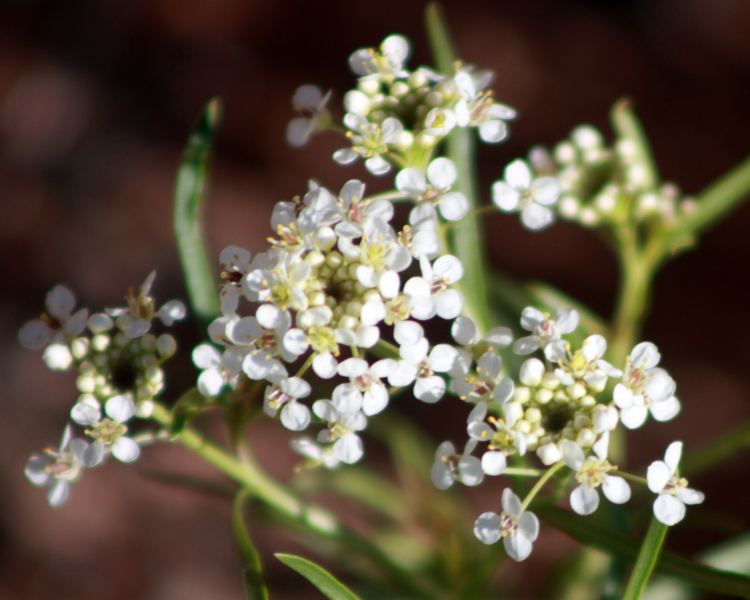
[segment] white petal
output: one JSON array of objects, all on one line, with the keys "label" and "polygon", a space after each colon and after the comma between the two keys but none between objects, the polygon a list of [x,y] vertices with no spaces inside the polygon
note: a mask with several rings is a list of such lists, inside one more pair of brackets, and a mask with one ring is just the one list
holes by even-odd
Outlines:
[{"label": "white petal", "polygon": [[477,342],[478,335],[478,331],[474,322],[469,317],[459,316],[453,323],[451,329],[451,333],[456,342],[462,345],[469,345]]},{"label": "white petal", "polygon": [[434,299],[434,305],[436,314],[442,318],[448,320],[456,318],[461,312],[463,308],[463,296],[458,290],[452,289],[448,289],[438,295]]},{"label": "white petal", "polygon": [[496,543],[501,538],[500,523],[500,516],[493,512],[486,512],[479,515],[475,522],[473,530],[475,537],[481,542],[488,545]]},{"label": "white petal", "polygon": [[463,456],[458,463],[458,478],[464,485],[472,487],[479,485],[483,481],[484,475],[480,461],[477,457],[471,456]]},{"label": "white petal", "polygon": [[81,425],[88,426],[97,423],[101,418],[101,410],[97,404],[80,401],[72,407],[70,414],[72,420]]},{"label": "white petal", "polygon": [[666,463],[662,461],[655,461],[647,468],[647,482],[650,490],[655,493],[660,493],[664,488],[671,477],[672,473]]},{"label": "white petal", "polygon": [[571,492],[570,499],[571,508],[577,513],[584,516],[594,513],[598,507],[600,500],[598,493],[586,484],[580,484]]},{"label": "white petal", "polygon": [[549,442],[544,444],[537,449],[537,455],[544,465],[549,466],[559,462],[562,458],[562,454],[557,444]]},{"label": "white petal", "polygon": [[413,321],[408,321],[398,321],[394,328],[394,339],[400,346],[409,345],[407,346],[413,345],[420,341],[424,335],[424,330],[421,325]]},{"label": "white petal", "polygon": [[349,358],[338,364],[338,372],[342,377],[353,378],[363,375],[368,371],[368,364],[364,359],[358,358]]},{"label": "white petal", "polygon": [[382,412],[388,404],[389,398],[388,393],[384,385],[373,385],[368,391],[363,394],[362,403],[362,410],[368,417]]},{"label": "white petal", "polygon": [[21,328],[18,335],[20,343],[24,348],[35,350],[40,349],[45,346],[52,337],[54,333],[52,329],[43,321],[37,319],[25,323]]},{"label": "white petal", "polygon": [[382,274],[378,282],[378,289],[384,298],[393,298],[397,296],[400,288],[400,276],[394,271],[387,271]]},{"label": "white petal", "polygon": [[164,324],[169,327],[176,321],[183,320],[188,312],[184,303],[178,300],[172,300],[165,303],[158,311],[157,315]]},{"label": "white petal", "polygon": [[554,216],[551,210],[541,205],[532,203],[524,207],[521,213],[521,221],[525,227],[531,230],[536,231],[540,230],[548,226],[553,222]]},{"label": "white petal", "polygon": [[653,403],[650,408],[653,418],[657,421],[661,422],[668,421],[675,417],[681,411],[681,405],[676,396],[672,396],[663,401]]},{"label": "white petal", "polygon": [[631,496],[631,490],[629,485],[622,477],[609,475],[604,478],[602,486],[602,490],[606,498],[610,501],[616,504],[622,504],[628,501]]},{"label": "white petal", "polygon": [[455,473],[451,470],[447,464],[440,460],[436,460],[433,464],[431,470],[431,479],[436,488],[443,490],[450,488],[455,481]]},{"label": "white petal", "polygon": [[46,306],[50,315],[61,320],[66,319],[72,312],[75,306],[75,298],[72,292],[66,287],[61,285],[57,285],[46,295]]},{"label": "white petal", "polygon": [[497,119],[491,119],[483,122],[479,125],[479,135],[482,140],[487,143],[498,143],[507,137],[508,132],[507,125],[504,121]]},{"label": "white petal", "polygon": [[492,395],[493,400],[498,403],[503,404],[509,401],[512,397],[515,391],[515,385],[512,379],[508,377],[505,377],[496,385]]},{"label": "white petal", "polygon": [[129,396],[122,395],[118,395],[109,399],[105,405],[105,411],[108,416],[119,423],[126,423],[135,413],[135,405],[133,401]]},{"label": "white petal", "polygon": [[624,409],[631,408],[634,403],[634,394],[631,389],[619,382],[615,387],[613,393],[613,399],[615,403],[619,408]]},{"label": "white petal", "polygon": [[634,347],[630,355],[631,361],[634,367],[642,369],[650,369],[657,366],[660,361],[661,356],[656,345],[650,342],[641,342]]},{"label": "white petal", "polygon": [[438,203],[441,215],[448,221],[458,221],[464,217],[469,211],[469,204],[464,194],[459,192],[449,192],[442,195]]},{"label": "white petal", "polygon": [[682,488],[677,491],[677,498],[685,504],[689,505],[702,504],[706,496],[701,492],[691,488]]},{"label": "white petal", "polygon": [[504,348],[509,346],[513,341],[513,334],[510,328],[502,326],[498,326],[491,329],[483,338],[487,343],[496,348]]},{"label": "white petal", "polygon": [[557,179],[553,177],[540,177],[535,180],[533,184],[533,195],[534,201],[546,206],[552,205],[557,201],[561,191],[561,186]]},{"label": "white petal", "polygon": [[407,168],[400,170],[395,179],[396,188],[400,191],[412,196],[417,196],[426,191],[427,187],[425,177],[421,170],[414,168]]},{"label": "white petal", "polygon": [[531,354],[540,348],[540,339],[535,335],[533,335],[517,339],[513,345],[513,352],[518,355],[522,356]]},{"label": "white petal", "polygon": [[429,165],[427,171],[427,176],[431,184],[439,188],[446,189],[451,187],[455,181],[457,176],[456,168],[453,162],[449,158],[441,157],[433,160]]},{"label": "white petal", "polygon": [[349,433],[338,439],[333,446],[333,450],[337,457],[343,462],[347,464],[353,464],[360,460],[364,453],[362,441],[360,437],[353,433]]},{"label": "white petal", "polygon": [[358,154],[349,148],[343,148],[334,152],[333,157],[332,155],[334,161],[340,164],[345,165],[351,164],[352,162],[356,161],[359,156]]},{"label": "white petal", "polygon": [[653,504],[653,512],[657,519],[666,525],[672,526],[683,520],[686,512],[685,504],[677,498],[669,494],[660,494]]},{"label": "white petal", "polygon": [[492,187],[492,199],[494,204],[501,210],[507,212],[511,212],[518,209],[521,199],[520,193],[503,181],[496,181]]},{"label": "white petal", "polygon": [[517,518],[521,515],[522,511],[520,498],[509,488],[505,488],[502,493],[501,502],[503,510],[506,514],[512,517]]},{"label": "white petal", "polygon": [[579,321],[579,316],[576,310],[572,309],[561,309],[556,312],[555,320],[558,332],[561,334],[569,334],[577,328]]},{"label": "white petal", "polygon": [[199,391],[203,396],[212,397],[218,396],[226,382],[225,381],[218,369],[212,368],[202,372],[197,381],[197,386]]},{"label": "white petal", "polygon": [[631,429],[635,429],[643,425],[646,419],[649,410],[644,406],[640,405],[635,405],[628,408],[621,409],[620,414],[621,421],[626,428]]},{"label": "white petal", "polygon": [[43,359],[49,369],[59,371],[64,371],[70,368],[73,363],[73,357],[67,345],[54,343],[50,345],[44,350]]},{"label": "white petal", "polygon": [[507,165],[504,172],[505,180],[507,183],[516,189],[523,190],[528,189],[531,183],[531,172],[526,162],[521,159],[516,159]]},{"label": "white petal", "polygon": [[412,383],[416,377],[417,371],[417,365],[407,361],[393,361],[393,368],[388,375],[388,381],[391,386],[398,387],[403,387]]},{"label": "white petal", "polygon": [[482,457],[481,462],[482,469],[485,474],[493,476],[501,474],[505,469],[507,465],[507,460],[505,454],[499,451],[486,451]]},{"label": "white petal", "polygon": [[514,560],[519,562],[525,560],[530,554],[532,550],[532,542],[522,534],[516,534],[503,538],[503,545],[508,555]]},{"label": "white petal", "polygon": [[134,462],[140,455],[140,448],[136,442],[130,438],[123,436],[118,439],[112,446],[112,454],[120,461],[124,463]]},{"label": "white petal", "polygon": [[415,397],[424,402],[429,403],[434,403],[440,400],[444,395],[446,387],[445,380],[438,376],[435,375],[430,377],[417,379],[414,386],[414,393]]},{"label": "white petal", "polygon": [[324,353],[322,354],[318,354],[313,360],[312,366],[315,373],[320,377],[324,379],[328,379],[332,377],[336,374],[337,366],[337,361],[331,353]]},{"label": "white petal", "polygon": [[457,356],[457,351],[454,347],[447,344],[437,344],[430,352],[429,357],[429,361],[432,368],[435,372],[447,373],[452,369]]},{"label": "white petal", "polygon": [[676,384],[672,377],[665,371],[659,368],[651,369],[647,382],[644,387],[644,394],[653,402],[660,402],[672,396],[675,392],[676,388]]},{"label": "white petal", "polygon": [[462,278],[463,274],[463,267],[459,259],[451,255],[444,255],[437,259],[433,265],[433,277],[438,278],[450,284],[456,282]]},{"label": "white petal", "polygon": [[303,330],[296,328],[292,328],[285,333],[283,339],[283,347],[288,351],[297,356],[299,356],[306,352],[309,346],[307,335]]},{"label": "white petal", "polygon": [[545,367],[543,362],[536,358],[532,358],[525,361],[521,366],[519,374],[520,380],[524,385],[534,387],[539,385],[545,373]]},{"label": "white petal", "polygon": [[672,474],[676,473],[681,458],[683,447],[683,443],[680,441],[674,441],[667,448],[664,461]]},{"label": "white petal", "polygon": [[369,172],[376,176],[383,175],[389,172],[392,166],[381,156],[377,155],[370,158],[365,161],[365,166]]},{"label": "white petal", "polygon": [[563,459],[568,467],[576,471],[580,468],[584,461],[584,453],[580,446],[570,440],[561,440],[560,446]]},{"label": "white petal", "polygon": [[309,425],[311,418],[309,409],[304,405],[295,401],[291,401],[282,408],[280,418],[282,425],[286,428],[292,431],[302,431]]},{"label": "white petal", "polygon": [[49,506],[56,507],[60,506],[66,502],[69,496],[69,492],[70,486],[68,482],[64,480],[57,480],[50,488],[47,495]]},{"label": "white petal", "polygon": [[601,358],[605,354],[607,346],[606,339],[600,335],[596,334],[588,337],[584,340],[580,351],[589,363]]}]

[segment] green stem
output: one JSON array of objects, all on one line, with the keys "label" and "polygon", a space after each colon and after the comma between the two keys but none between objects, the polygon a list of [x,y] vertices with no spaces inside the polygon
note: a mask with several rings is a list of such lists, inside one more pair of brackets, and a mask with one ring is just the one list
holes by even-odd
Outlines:
[{"label": "green stem", "polygon": [[668,527],[653,517],[650,523],[649,528],[641,548],[623,596],[623,600],[637,600],[641,598],[658,561],[666,536]]},{"label": "green stem", "polygon": [[522,503],[522,511],[525,511],[542,488],[553,475],[565,465],[565,463],[561,461],[549,468],[539,479],[526,496]]},{"label": "green stem", "polygon": [[[455,127],[446,140],[446,153],[456,166],[457,176],[454,190],[464,193],[469,205],[469,214],[453,227],[449,241],[451,250],[461,260],[464,270],[463,277],[458,286],[464,297],[464,314],[473,319],[481,331],[487,331],[492,325],[487,284],[485,247],[480,222],[476,215],[471,214],[479,205],[478,185],[475,170],[475,142],[472,131],[467,128]],[[445,21],[440,9],[436,4],[428,4],[425,14],[426,27],[431,49],[438,71],[447,76],[455,72],[456,58]]]},{"label": "green stem", "polygon": [[[389,576],[392,581],[414,597],[430,596],[414,578],[403,572],[399,565],[366,538],[346,528],[328,511],[321,507],[304,503],[271,478],[253,461],[242,462],[192,429],[186,427],[175,436],[175,440],[198,455],[251,493],[256,498],[276,511],[280,516],[321,537],[337,540],[347,545],[348,549],[356,549],[380,566]],[[161,404],[156,403],[151,417],[169,431],[173,420],[170,411]]]},{"label": "green stem", "polygon": [[544,473],[541,469],[508,467],[501,474],[509,476],[530,477],[538,477]]},{"label": "green stem", "polygon": [[241,489],[236,495],[233,502],[232,515],[232,527],[236,545],[245,562],[245,583],[249,600],[268,600],[269,594],[263,578],[261,560],[254,543],[246,526],[244,516],[244,508],[246,501],[250,499],[252,493],[246,489]]}]

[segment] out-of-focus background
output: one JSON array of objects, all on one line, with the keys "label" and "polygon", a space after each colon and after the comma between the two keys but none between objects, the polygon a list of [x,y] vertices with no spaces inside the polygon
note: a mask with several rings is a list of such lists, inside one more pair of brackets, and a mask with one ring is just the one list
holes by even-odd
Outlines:
[{"label": "out-of-focus background", "polygon": [[[286,147],[283,135],[295,86],[312,81],[334,89],[338,100],[352,84],[346,57],[357,47],[375,45],[390,32],[404,33],[415,42],[411,65],[428,63],[421,2],[261,2],[246,0],[109,0],[85,1],[5,0],[0,7],[0,221],[2,418],[0,432],[0,598],[155,599],[241,598],[243,591],[224,502],[145,481],[138,470],[161,467],[206,474],[210,471],[175,447],[152,449],[135,468],[112,463],[85,476],[63,509],[48,509],[43,493],[24,482],[22,468],[29,453],[57,441],[75,393],[71,376],[48,373],[39,355],[18,348],[16,328],[42,310],[45,291],[58,281],[70,285],[84,304],[94,307],[115,304],[154,267],[159,273],[155,290],[161,299],[184,295],[171,233],[170,206],[175,169],[183,143],[205,101],[221,96],[226,107],[212,165],[207,221],[213,250],[234,242],[257,252],[264,246],[272,203],[304,191],[309,176],[335,187],[363,170],[337,166],[329,159],[339,140],[323,135],[302,151]],[[481,148],[481,174],[485,191],[507,162],[535,143],[554,143],[583,121],[607,129],[607,110],[618,97],[630,95],[649,133],[662,174],[695,193],[744,158],[750,149],[750,5],[744,0],[461,1],[444,3],[458,50],[464,59],[494,70],[496,96],[521,112],[508,143]],[[667,426],[650,425],[633,436],[632,464],[643,464],[677,437],[695,448],[750,416],[750,325],[747,317],[750,208],[746,205],[703,239],[698,250],[680,257],[660,275],[644,337],[659,344],[685,407],[682,416]],[[493,263],[517,277],[548,280],[608,316],[616,283],[616,264],[593,234],[561,223],[542,235],[525,232],[514,218],[494,214],[485,220]],[[707,531],[677,531],[669,542],[682,553],[748,528],[745,455],[693,482],[708,493],[706,512],[722,518]],[[264,421],[251,431],[264,463],[281,478],[290,477],[294,462],[279,424]],[[463,407],[434,423],[434,411],[410,408],[434,435],[463,439]],[[549,568],[572,543],[546,527],[538,563]],[[276,529],[260,529],[259,543],[265,553],[299,548]],[[291,574],[271,567],[273,589],[279,597],[302,597]],[[479,512],[496,508],[500,484],[492,481],[471,499]],[[521,570],[504,567],[517,598],[529,592]],[[174,382],[192,377],[185,355],[170,372]],[[190,326],[178,329],[186,348],[199,338]]]}]

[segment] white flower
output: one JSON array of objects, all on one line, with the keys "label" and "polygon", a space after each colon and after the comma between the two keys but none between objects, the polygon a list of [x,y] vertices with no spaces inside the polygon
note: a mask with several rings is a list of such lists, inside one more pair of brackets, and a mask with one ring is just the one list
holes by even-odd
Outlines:
[{"label": "white flower", "polygon": [[570,386],[577,384],[587,384],[594,392],[601,392],[606,385],[607,377],[620,377],[623,373],[602,358],[606,352],[607,344],[606,340],[602,335],[594,334],[584,340],[580,349],[571,353],[570,344],[562,340],[557,340],[550,343],[545,347],[545,355],[548,360],[559,365],[555,371],[555,375],[563,385]]},{"label": "white flower", "polygon": [[140,447],[133,439],[125,435],[128,429],[125,423],[135,415],[136,409],[135,404],[129,395],[118,395],[110,398],[105,404],[105,410],[106,418],[102,419],[99,411],[91,411],[86,414],[82,411],[77,414],[79,424],[91,426],[86,433],[99,443],[110,449],[113,456],[122,462],[127,463],[135,461],[140,455]]},{"label": "white flower", "polygon": [[341,463],[340,459],[329,445],[323,445],[307,437],[291,440],[291,445],[294,451],[305,457],[315,466],[322,465],[328,469],[334,469]]},{"label": "white flower", "polygon": [[476,374],[471,373],[463,376],[455,376],[452,383],[452,390],[462,398],[469,402],[474,403],[485,401],[493,401],[501,404],[507,402],[513,394],[515,387],[513,380],[502,375],[502,359],[495,352],[489,351],[481,356],[477,364]]},{"label": "white flower", "polygon": [[502,326],[494,327],[484,335],[480,335],[479,329],[471,318],[461,315],[453,321],[451,328],[451,335],[458,343],[464,346],[472,346],[483,342],[488,344],[494,348],[504,348],[510,345],[513,341],[513,334],[510,328]]},{"label": "white flower", "polygon": [[338,366],[338,375],[349,378],[351,384],[361,393],[361,407],[365,415],[370,416],[380,413],[386,408],[389,400],[388,391],[381,381],[382,378],[386,377],[391,366],[391,362],[386,359],[370,365],[364,359],[352,357],[343,361]]},{"label": "white flower", "polygon": [[543,349],[551,342],[559,340],[561,335],[573,332],[577,327],[579,320],[578,312],[573,309],[561,309],[557,311],[554,317],[535,308],[528,306],[521,313],[521,326],[533,335],[520,338],[513,344],[513,352],[519,355],[530,354],[541,348]]},{"label": "white flower", "polygon": [[298,87],[293,96],[292,101],[293,108],[302,115],[291,120],[286,128],[286,140],[290,145],[298,147],[304,146],[323,120],[328,116],[326,106],[331,96],[330,90],[325,95],[319,87],[310,84]]},{"label": "white flower", "polygon": [[494,544],[502,538],[504,547],[508,555],[516,561],[523,561],[529,556],[532,550],[533,542],[537,539],[539,531],[539,521],[533,513],[523,510],[521,500],[507,487],[502,494],[502,504],[503,512],[499,515],[493,512],[485,512],[478,517],[474,526],[474,533],[478,540],[485,544]]},{"label": "white flower", "polygon": [[349,66],[355,74],[362,77],[383,78],[402,77],[407,74],[404,70],[404,64],[410,52],[410,47],[408,39],[398,34],[393,34],[386,37],[381,44],[379,51],[373,48],[362,48],[352,53],[349,59]]},{"label": "white flower", "polygon": [[222,285],[219,294],[222,314],[233,314],[237,309],[242,290],[241,285],[243,279],[250,270],[251,254],[248,250],[235,245],[231,245],[224,248],[219,255],[221,270],[219,275]]},{"label": "white flower", "polygon": [[478,126],[480,138],[487,143],[497,143],[506,138],[508,133],[506,121],[515,118],[517,112],[508,106],[495,102],[492,98],[491,94],[483,90],[490,82],[492,75],[489,71],[472,71],[463,68],[453,77],[453,82],[460,95],[460,99],[454,108],[457,124],[462,127],[471,126]]},{"label": "white flower", "polygon": [[332,443],[332,450],[335,456],[343,463],[352,464],[360,460],[364,453],[362,439],[356,434],[367,426],[367,418],[361,411],[345,412],[339,410],[331,400],[317,400],[313,405],[313,413],[328,424],[328,428],[319,433],[318,440],[325,443]]},{"label": "white flower", "polygon": [[274,418],[277,412],[281,410],[280,420],[283,426],[292,431],[301,431],[307,428],[311,419],[309,408],[297,400],[307,397],[311,391],[310,384],[298,377],[278,377],[275,382],[265,388],[263,412]]},{"label": "white flower", "polygon": [[498,208],[506,212],[521,212],[521,221],[528,228],[532,230],[540,230],[551,224],[554,218],[554,214],[550,207],[556,203],[561,191],[560,185],[556,178],[546,176],[534,178],[529,167],[523,159],[516,159],[505,168],[503,180],[496,181],[492,187],[493,201]]},{"label": "white flower", "polygon": [[45,302],[46,312],[39,318],[26,323],[19,331],[19,341],[24,347],[35,350],[44,347],[50,342],[60,342],[71,339],[79,335],[85,329],[88,317],[88,309],[81,309],[74,312],[75,304],[75,298],[72,292],[65,286],[57,285],[47,294]]},{"label": "white flower", "polygon": [[73,428],[69,425],[65,428],[58,450],[47,449],[43,452],[33,454],[28,461],[25,468],[25,474],[27,478],[33,485],[48,488],[47,497],[50,505],[56,507],[62,505],[68,498],[71,484],[79,478],[84,467],[93,467],[101,463],[104,459],[104,448],[102,444],[96,443],[91,444],[79,438],[73,438]]},{"label": "white flower", "polygon": [[634,347],[628,359],[622,382],[616,385],[613,394],[614,403],[620,408],[620,417],[623,424],[630,429],[640,427],[645,421],[649,412],[657,422],[671,420],[680,410],[680,404],[675,395],[676,385],[674,381],[665,370],[657,367],[660,360],[660,354],[656,346],[649,342],[642,342]]},{"label": "white flower", "polygon": [[[471,439],[480,442],[490,442],[489,447],[492,452],[486,452],[482,460],[483,471],[488,475],[499,475],[505,468],[505,455],[517,452],[521,456],[525,454],[527,449],[526,439],[523,433],[514,429],[514,426],[523,412],[517,403],[507,403],[502,405],[503,418],[499,419],[492,416],[487,419],[490,423],[484,422],[488,411],[487,402],[479,402],[472,410],[467,419],[467,433]],[[502,458],[497,454],[503,454]]]},{"label": "white flower", "polygon": [[407,168],[400,171],[396,177],[396,188],[407,196],[414,199],[418,203],[427,203],[436,204],[443,218],[449,221],[456,221],[465,216],[468,211],[469,205],[463,193],[450,191],[455,182],[457,175],[455,166],[449,158],[440,157],[431,161],[427,168],[426,176],[421,170],[414,168]]},{"label": "white flower", "polygon": [[403,124],[397,119],[393,117],[388,117],[380,124],[372,123],[360,115],[352,113],[347,113],[344,118],[344,123],[350,132],[351,147],[339,149],[333,155],[333,159],[340,164],[345,165],[351,164],[359,158],[364,158],[367,170],[374,175],[383,175],[390,171],[391,167],[390,163],[382,156],[390,151],[388,146],[396,143],[404,130]]},{"label": "white flower", "polygon": [[195,366],[203,370],[197,381],[197,388],[202,395],[208,397],[215,397],[221,394],[225,384],[234,389],[237,385],[242,368],[242,363],[247,351],[242,349],[230,347],[221,354],[212,346],[208,344],[200,344],[192,351],[192,359]]},{"label": "white flower", "polygon": [[463,306],[463,298],[460,292],[448,287],[462,278],[463,274],[463,268],[459,259],[451,255],[442,255],[432,264],[424,257],[420,259],[421,277],[411,277],[404,286],[404,294],[410,299],[410,313],[419,320],[426,320],[431,318],[436,314],[443,319],[453,319],[459,315]]},{"label": "white flower", "polygon": [[468,486],[475,486],[480,484],[484,477],[480,460],[470,454],[476,446],[476,441],[469,440],[461,454],[457,454],[455,447],[452,442],[446,441],[440,444],[436,450],[434,462],[431,471],[431,480],[437,488],[443,490],[448,489],[457,480]]},{"label": "white flower", "polygon": [[671,526],[676,524],[684,518],[686,510],[685,504],[691,505],[703,503],[705,497],[703,493],[688,487],[688,481],[684,478],[678,476],[678,468],[682,452],[682,442],[677,441],[670,444],[666,451],[664,461],[655,461],[647,469],[647,481],[649,489],[658,495],[653,506],[653,512],[657,519],[666,525]]},{"label": "white flower", "polygon": [[580,484],[571,492],[570,501],[571,506],[575,512],[581,515],[590,515],[598,508],[599,500],[597,489],[600,485],[604,494],[612,503],[621,504],[630,500],[631,492],[629,485],[622,477],[608,474],[616,468],[607,461],[607,450],[608,434],[604,434],[604,444],[596,443],[593,448],[596,455],[585,457],[583,451],[579,445],[569,440],[564,440],[560,443],[563,458],[568,467],[576,472],[576,479]]}]

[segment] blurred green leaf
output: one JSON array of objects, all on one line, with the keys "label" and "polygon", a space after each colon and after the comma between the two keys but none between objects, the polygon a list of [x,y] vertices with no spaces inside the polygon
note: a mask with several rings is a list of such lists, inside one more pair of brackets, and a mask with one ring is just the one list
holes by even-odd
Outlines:
[{"label": "blurred green leaf", "polygon": [[[586,546],[592,546],[624,561],[634,562],[638,554],[639,544],[609,527],[604,527],[592,518],[585,519],[553,506],[540,504],[535,507],[535,511],[541,519],[564,532]],[[750,578],[734,572],[711,568],[694,561],[664,552],[656,565],[657,572],[674,576],[696,588],[712,593],[730,596],[750,597]]]},{"label": "blurred green leaf", "polygon": [[[750,574],[750,532],[727,541],[700,554],[697,559],[702,563],[720,569],[730,569],[739,573]],[[695,590],[691,588],[682,581],[674,578],[661,577],[656,580],[649,587],[644,595],[644,600],[691,600],[696,597]]]},{"label": "blurred green leaf", "polygon": [[359,600],[359,597],[346,586],[325,569],[309,560],[292,554],[276,553],[275,555],[279,560],[306,579],[318,589],[325,596],[331,600]]},{"label": "blurred green leaf", "polygon": [[244,572],[245,578],[245,584],[247,595],[250,600],[268,600],[269,596],[263,577],[261,560],[246,526],[244,518],[244,509],[246,501],[251,498],[251,493],[246,489],[241,489],[235,496],[232,509],[232,530],[235,543],[246,565]]},{"label": "blurred green leaf", "polygon": [[206,106],[196,128],[189,137],[178,168],[175,186],[173,212],[173,227],[191,306],[196,315],[206,322],[218,315],[220,309],[216,282],[211,265],[213,261],[209,259],[204,235],[201,211],[206,190],[207,164],[213,137],[221,116],[221,102],[215,97]]},{"label": "blurred green leaf", "polygon": [[706,446],[690,453],[685,456],[681,470],[684,475],[694,476],[706,471],[715,465],[723,463],[737,453],[750,451],[750,424],[745,424],[740,427],[709,442]]}]

